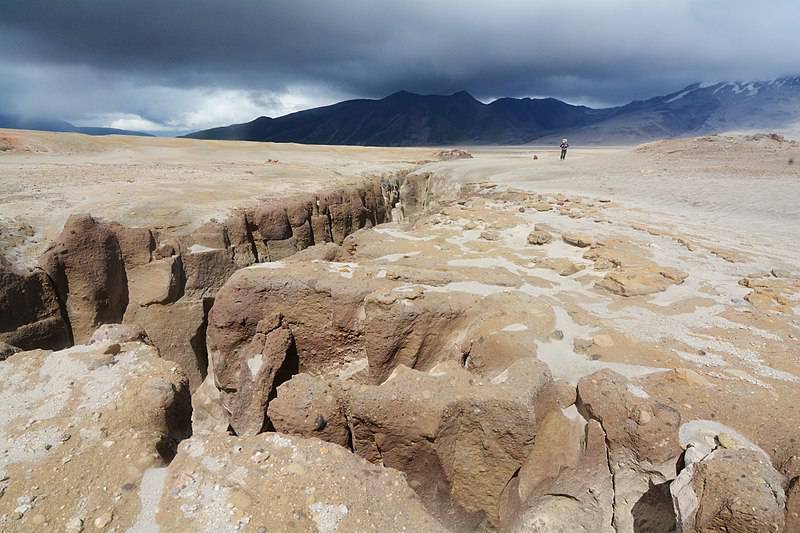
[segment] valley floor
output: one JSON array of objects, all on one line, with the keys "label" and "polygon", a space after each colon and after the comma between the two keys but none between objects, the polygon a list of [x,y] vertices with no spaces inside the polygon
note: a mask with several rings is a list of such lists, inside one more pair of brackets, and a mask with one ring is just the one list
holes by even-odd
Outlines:
[{"label": "valley floor", "polygon": [[[643,519],[657,531],[674,529],[669,483],[678,509],[696,511],[674,481],[685,448],[751,450],[786,478],[796,513],[800,498],[800,272],[800,145],[768,137],[721,136],[657,142],[637,147],[571,149],[565,162],[550,148],[471,147],[473,158],[437,162],[433,149],[371,149],[163,139],[107,138],[0,131],[12,148],[0,153],[0,249],[11,262],[30,265],[73,212],[84,211],[109,220],[153,228],[162,236],[186,233],[235,207],[245,207],[293,193],[356,183],[366,177],[408,172],[428,176],[428,211],[408,219],[352,233],[335,257],[285,260],[249,266],[236,272],[220,291],[208,322],[209,339],[220,338],[211,357],[241,358],[246,345],[226,346],[239,324],[258,324],[256,344],[288,323],[308,326],[325,312],[304,314],[283,291],[296,279],[342,302],[331,329],[351,320],[362,326],[348,341],[370,343],[370,312],[407,326],[405,313],[428,318],[440,330],[394,338],[396,360],[415,369],[386,376],[356,348],[332,363],[302,340],[319,332],[293,331],[301,361],[331,390],[341,388],[354,452],[369,460],[405,471],[419,495],[429,488],[425,465],[415,465],[396,421],[382,419],[363,405],[379,405],[392,419],[415,415],[427,423],[426,411],[415,412],[397,387],[419,387],[430,400],[444,391],[458,398],[482,398],[473,387],[517,405],[497,391],[518,377],[508,370],[524,359],[543,361],[559,390],[564,423],[581,425],[581,453],[589,450],[587,424],[601,424],[610,457],[602,471],[614,478],[612,502],[597,502],[597,516],[613,515],[613,531],[639,531]],[[481,512],[492,527],[519,527],[549,512],[540,498],[565,489],[542,489],[545,475],[495,442],[469,448],[471,430],[461,428],[465,451],[452,457],[451,428],[442,423],[428,443],[446,471],[456,512]],[[196,494],[231,479],[202,482],[227,464],[243,463],[230,454],[199,462],[203,438],[193,437],[173,463],[200,472]],[[531,443],[530,456],[546,463],[564,461],[564,473],[584,463],[558,453],[562,429]],[[158,522],[171,525],[190,518],[194,527],[212,527],[216,516],[189,513],[174,502],[162,506]],[[270,300],[279,328],[267,330],[258,305],[242,305],[253,293]],[[171,467],[162,502],[185,491],[188,481]],[[259,518],[259,507],[225,495],[221,505]],[[501,463],[498,476],[473,474],[459,461],[485,460],[487,472]],[[486,438],[501,440],[516,430],[503,426]],[[218,388],[224,394],[246,390],[244,382]],[[345,308],[363,299],[366,318]],[[276,414],[275,427],[302,431]],[[236,364],[259,372],[263,364],[243,359]],[[246,426],[249,421],[236,411],[230,424]],[[459,368],[448,367],[456,352],[465,356]],[[229,380],[233,370],[217,366]],[[454,407],[442,406],[444,420]]]}]

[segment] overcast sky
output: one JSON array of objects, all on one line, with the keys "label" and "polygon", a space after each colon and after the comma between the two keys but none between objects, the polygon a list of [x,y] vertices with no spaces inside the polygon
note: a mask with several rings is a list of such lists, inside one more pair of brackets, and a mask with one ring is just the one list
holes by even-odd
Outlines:
[{"label": "overcast sky", "polygon": [[80,124],[166,132],[188,131],[249,120],[260,115],[274,116],[354,97],[382,97],[401,89],[430,94],[447,94],[465,89],[484,102],[500,96],[553,96],[577,104],[612,105],[675,91],[695,81],[771,79],[800,72],[800,0],[583,0],[557,1],[521,0],[336,0],[0,0],[0,112],[62,118]]}]

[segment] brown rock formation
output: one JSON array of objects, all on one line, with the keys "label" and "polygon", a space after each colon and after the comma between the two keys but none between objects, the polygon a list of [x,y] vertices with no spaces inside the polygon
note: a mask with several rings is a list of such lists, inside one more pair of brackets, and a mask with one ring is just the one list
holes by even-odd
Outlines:
[{"label": "brown rock formation", "polygon": [[30,272],[21,272],[9,265],[4,259],[0,257],[0,340],[23,349],[32,349],[37,347],[55,349],[63,348],[71,343],[71,332],[63,314],[56,290],[47,274],[38,268]]},{"label": "brown rock formation", "polygon": [[586,377],[578,383],[577,409],[589,420],[598,420],[605,432],[609,450],[609,460],[614,478],[614,526],[619,531],[635,531],[644,527],[652,531],[671,531],[676,525],[669,495],[669,482],[676,476],[678,460],[682,453],[677,437],[681,419],[677,411],[650,398],[626,378],[610,370],[604,370]]},{"label": "brown rock formation", "polygon": [[105,323],[120,322],[128,303],[127,279],[124,261],[116,233],[111,225],[97,221],[88,215],[73,215],[68,220],[59,238],[40,260],[42,267],[54,282],[60,299],[64,304],[75,342],[81,343],[87,341],[97,327]]},{"label": "brown rock formation", "polygon": [[315,439],[304,439],[273,432],[244,438],[218,435],[190,439],[182,443],[177,456],[170,466],[157,517],[158,524],[166,531],[226,531],[245,527],[249,530],[324,531],[421,531],[434,533],[447,531],[424,508],[419,498],[409,487],[402,475],[394,470],[373,465],[337,446]]},{"label": "brown rock formation", "polygon": [[685,533],[703,533],[722,531],[778,533],[792,530],[784,529],[787,479],[773,468],[766,456],[762,452],[746,449],[727,449],[722,448],[714,451],[700,461],[692,464],[682,471],[671,488],[680,530]]},{"label": "brown rock formation", "polygon": [[201,384],[207,373],[208,359],[205,340],[206,328],[207,303],[195,300],[182,299],[177,302],[169,305],[154,304],[146,306],[130,305],[125,313],[124,322],[141,326],[162,357],[179,365],[187,375],[192,391]]},{"label": "brown rock formation", "polygon": [[[179,441],[189,435],[190,404],[186,377],[173,364],[160,358],[153,347],[137,342],[110,345],[105,342],[87,346],[78,346],[56,352],[37,350],[19,353],[4,361],[0,373],[0,394],[5,399],[0,421],[0,450],[4,459],[0,462],[0,512],[4,531],[68,531],[94,528],[94,524],[103,523],[108,527],[126,530],[154,511],[142,508],[138,487],[172,457]],[[31,380],[14,379],[20,375],[35,377],[36,386],[31,386]]]},{"label": "brown rock formation", "polygon": [[254,435],[267,429],[267,406],[270,399],[274,396],[276,387],[290,376],[297,372],[297,356],[291,331],[283,324],[281,315],[273,315],[260,321],[257,325],[255,334],[243,348],[237,352],[237,360],[226,359],[225,364],[215,364],[214,373],[217,385],[221,392],[221,401],[223,406],[230,414],[230,424],[237,435]]},{"label": "brown rock formation", "polygon": [[344,408],[343,391],[337,386],[308,374],[298,374],[277,388],[277,397],[270,402],[268,412],[269,418],[277,431],[309,438],[315,437],[325,441],[334,443],[350,449],[350,434]]},{"label": "brown rock formation", "polygon": [[562,470],[558,476],[538,486],[524,503],[520,511],[510,517],[509,532],[520,533],[534,531],[545,533],[609,533],[617,531],[612,525],[614,485],[607,461],[607,450],[602,429],[597,421],[589,421],[587,429],[585,450],[576,465]]}]

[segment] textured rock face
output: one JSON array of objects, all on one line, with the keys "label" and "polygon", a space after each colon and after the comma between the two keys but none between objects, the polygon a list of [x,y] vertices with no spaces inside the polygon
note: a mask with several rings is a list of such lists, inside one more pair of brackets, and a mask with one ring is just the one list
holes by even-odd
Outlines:
[{"label": "textured rock face", "polygon": [[60,299],[65,305],[75,342],[80,343],[87,341],[96,328],[102,324],[120,322],[128,303],[127,279],[124,262],[118,239],[111,225],[99,222],[88,215],[73,215],[67,220],[64,229],[54,245],[39,261],[54,283]]},{"label": "textured rock face", "polygon": [[25,349],[41,348],[58,349],[69,345],[71,341],[71,332],[63,316],[56,291],[49,278],[43,271],[37,269],[32,272],[20,272],[13,268],[0,257],[0,341]]},{"label": "textured rock face", "polygon": [[545,416],[537,432],[536,438],[530,453],[517,474],[505,487],[499,507],[500,523],[506,527],[521,512],[526,508],[528,500],[532,495],[541,493],[541,488],[550,484],[565,470],[576,466],[584,453],[586,424],[582,417],[577,416],[573,419],[568,418],[558,409],[554,409]]},{"label": "textured rock face", "polygon": [[281,315],[273,315],[262,320],[257,324],[256,333],[249,342],[237,354],[238,360],[226,360],[224,364],[215,364],[214,370],[217,385],[221,392],[222,405],[230,414],[230,424],[237,435],[254,435],[267,429],[266,418],[268,401],[274,396],[276,386],[298,371],[297,366],[297,356],[291,331],[283,324]]},{"label": "textured rock face", "polygon": [[[356,323],[361,302],[376,283],[364,278],[363,283],[351,283],[352,278],[345,277],[335,270],[337,264],[302,263],[277,263],[272,263],[239,270],[219,292],[209,316],[209,348],[218,375],[237,375],[241,351],[246,348],[255,334],[258,323],[269,315],[281,314],[285,325],[290,329],[294,338],[299,362],[299,370],[316,372],[325,369],[334,361],[344,360],[348,355],[358,355],[360,350],[359,329]],[[230,373],[226,368],[230,365],[234,366]]]},{"label": "textured rock face", "polygon": [[178,441],[189,435],[190,406],[187,380],[173,364],[160,358],[153,347],[137,342],[110,343],[100,342],[89,346],[78,346],[55,352],[38,350],[18,353],[0,364],[0,395],[4,406],[0,418],[0,531],[73,531],[79,523],[87,530],[94,529],[94,523],[104,523],[103,528],[126,530],[154,509],[141,509],[139,487],[174,454]]},{"label": "textured rock face", "polygon": [[185,294],[194,299],[201,299],[205,297],[213,297],[219,289],[235,271],[236,267],[231,252],[226,249],[212,249],[200,247],[194,246],[181,256],[185,278]]},{"label": "textured rock face", "polygon": [[401,364],[411,368],[429,369],[441,360],[461,360],[464,348],[454,340],[467,325],[469,305],[446,294],[424,294],[412,291],[400,292],[392,290],[378,290],[365,297],[365,316],[363,322],[364,340],[369,366],[369,373],[373,383],[380,383],[387,379],[394,369]]},{"label": "textured rock face", "polygon": [[192,391],[201,384],[207,373],[208,359],[205,340],[206,330],[206,302],[193,300],[182,299],[176,303],[168,305],[155,304],[146,306],[131,305],[125,313],[124,322],[131,325],[137,325],[144,329],[147,336],[158,349],[161,357],[179,365],[188,377]]},{"label": "textured rock face", "polygon": [[442,532],[447,531],[425,509],[402,475],[394,470],[372,465],[340,447],[315,439],[303,439],[273,432],[244,438],[217,436],[196,437],[181,443],[177,456],[171,465],[159,506],[157,521],[163,531],[285,530],[290,531],[411,531]]},{"label": "textured rock face", "polygon": [[548,232],[541,230],[535,230],[528,235],[527,240],[528,244],[537,245],[543,245],[548,243],[552,241],[552,235]]},{"label": "textured rock face", "polygon": [[238,271],[218,293],[209,318],[209,348],[220,376],[227,365],[239,360],[239,353],[254,335],[257,322],[273,313],[280,313],[295,339],[300,371],[319,374],[343,362],[368,357],[370,381],[377,384],[386,379],[397,365],[402,364],[412,368],[429,369],[442,360],[462,360],[465,354],[464,347],[474,335],[470,323],[482,320],[476,304],[478,296],[460,293],[424,293],[412,290],[392,290],[403,285],[403,279],[379,277],[380,268],[346,263],[304,262],[304,255],[314,249],[300,253],[297,260],[255,266]]},{"label": "textured rock face", "polygon": [[617,531],[612,524],[614,487],[607,461],[607,451],[604,432],[597,421],[590,421],[587,426],[585,450],[575,465],[566,468],[560,472],[558,476],[536,486],[519,510],[510,516],[507,530],[516,533],[534,532],[549,533],[609,533]]},{"label": "textured rock face", "polygon": [[786,489],[788,484],[786,478],[774,469],[762,452],[746,449],[720,449],[716,450],[701,460],[688,466],[672,484],[671,490],[680,529],[683,533],[708,533],[716,531],[757,532],[772,532],[793,531],[785,528]]},{"label": "textured rock face", "polygon": [[581,380],[578,385],[577,407],[588,420],[598,420],[605,432],[609,450],[609,459],[614,479],[614,526],[617,531],[635,531],[645,528],[650,531],[672,531],[676,526],[669,495],[669,482],[676,476],[678,459],[683,453],[677,438],[681,419],[677,411],[642,394],[630,380],[610,370],[603,370]]},{"label": "textured rock face", "polygon": [[315,437],[325,441],[334,443],[346,448],[350,448],[350,433],[344,407],[344,392],[338,387],[322,379],[313,377],[307,374],[298,374],[277,388],[277,396],[269,405],[268,416],[277,431],[309,438]]},{"label": "textured rock face", "polygon": [[128,285],[130,302],[145,306],[152,304],[164,304],[176,301],[183,295],[185,280],[180,256],[172,256],[145,264],[128,270]]},{"label": "textured rock face", "polygon": [[284,384],[268,410],[277,428],[295,434],[315,436],[339,443],[351,441],[354,452],[370,461],[403,471],[428,508],[447,522],[459,523],[461,528],[474,525],[484,517],[496,523],[498,501],[504,488],[526,458],[536,436],[540,420],[554,408],[550,374],[542,363],[530,359],[517,362],[505,374],[490,382],[480,382],[471,374],[453,363],[444,363],[425,373],[399,366],[381,386],[362,385],[301,375]]},{"label": "textured rock face", "polygon": [[146,228],[133,228],[111,222],[110,226],[116,237],[118,242],[123,261],[127,269],[130,269],[147,264],[152,260],[155,249],[155,240],[150,230]]}]

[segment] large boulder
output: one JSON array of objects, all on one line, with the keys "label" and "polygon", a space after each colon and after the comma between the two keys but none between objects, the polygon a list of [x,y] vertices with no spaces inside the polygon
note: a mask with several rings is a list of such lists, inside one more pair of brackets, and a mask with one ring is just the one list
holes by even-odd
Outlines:
[{"label": "large boulder", "polygon": [[385,382],[378,386],[301,375],[283,385],[268,410],[276,428],[296,434],[326,438],[333,442],[351,444],[355,453],[370,461],[403,471],[431,511],[448,523],[458,523],[460,528],[472,527],[485,518],[496,524],[498,501],[503,490],[527,457],[535,439],[540,420],[554,408],[550,375],[545,365],[534,359],[516,362],[507,372],[491,381],[482,381],[452,362],[440,364],[429,372],[422,372],[400,365]]},{"label": "large boulder", "polygon": [[183,295],[184,287],[184,277],[181,256],[172,256],[147,263],[128,270],[129,305],[137,305],[164,304],[176,301]]},{"label": "large boulder", "polygon": [[269,401],[275,394],[275,388],[281,383],[297,372],[297,356],[291,331],[283,324],[281,315],[277,314],[261,320],[257,325],[256,332],[247,345],[237,352],[238,359],[234,361],[229,359],[223,364],[214,364],[214,373],[217,385],[221,393],[221,404],[230,414],[230,424],[236,434],[244,436],[257,434],[267,429],[267,406]]},{"label": "large boulder", "polygon": [[565,470],[576,467],[583,455],[585,444],[586,423],[581,416],[570,418],[564,415],[560,409],[553,409],[543,419],[537,432],[536,439],[530,453],[517,474],[505,488],[499,507],[500,523],[506,526],[526,507],[526,503],[532,495],[542,493],[541,487],[549,486]]},{"label": "large boulder", "polygon": [[34,531],[127,530],[137,524],[139,532],[153,530],[150,520],[155,510],[146,496],[158,485],[150,482],[165,472],[164,466],[176,452],[177,443],[190,433],[190,408],[188,385],[184,374],[172,363],[160,358],[154,348],[139,342],[99,342],[90,346],[78,346],[55,352],[39,350],[19,353],[0,364],[0,396],[3,402],[0,426],[0,531]]},{"label": "large boulder", "polygon": [[577,407],[586,419],[599,421],[605,432],[609,450],[609,459],[614,477],[614,527],[622,533],[643,530],[655,532],[671,532],[675,527],[675,518],[669,494],[669,483],[675,478],[678,463],[683,452],[677,437],[682,418],[676,410],[653,399],[642,389],[625,377],[610,370],[602,370],[584,378],[578,384]]},{"label": "large boulder", "polygon": [[268,416],[276,431],[310,438],[314,437],[346,447],[350,446],[350,433],[344,407],[344,392],[337,386],[322,379],[300,373],[278,387],[276,398],[269,403]]},{"label": "large boulder", "polygon": [[516,533],[536,532],[541,533],[610,533],[618,531],[612,526],[614,484],[609,470],[605,434],[597,421],[591,420],[587,426],[585,450],[576,465],[564,469],[555,477],[538,486],[529,496],[518,511],[510,516],[507,530]]},{"label": "large boulder", "polygon": [[184,294],[194,299],[200,299],[208,297],[214,297],[216,293],[228,279],[237,269],[233,256],[230,250],[223,248],[209,248],[195,244],[181,254],[181,258],[185,280]]},{"label": "large boulder", "polygon": [[189,439],[180,445],[178,454],[171,465],[158,509],[157,520],[163,531],[321,531],[405,531],[444,532],[442,525],[428,513],[399,472],[369,463],[338,446],[314,439],[304,439],[273,432],[244,438],[220,435]]},{"label": "large boulder", "polygon": [[0,341],[25,349],[41,348],[58,349],[71,345],[71,332],[65,318],[54,286],[44,271],[38,269],[28,272],[17,270],[0,257]]},{"label": "large boulder", "polygon": [[[278,314],[282,315],[284,324],[292,333],[295,343],[300,371],[318,373],[349,356],[360,356],[363,352],[359,315],[364,297],[373,289],[381,285],[381,280],[367,278],[359,271],[353,272],[333,263],[275,262],[259,264],[237,271],[217,294],[214,305],[209,315],[208,339],[210,352],[218,375],[236,375],[242,359],[239,353],[248,346],[256,331],[258,323],[265,318]],[[229,365],[235,368],[231,371],[226,370]]]},{"label": "large boulder", "polygon": [[61,234],[54,244],[40,259],[41,265],[55,283],[60,300],[64,303],[75,343],[82,343],[87,341],[96,328],[102,324],[120,322],[128,303],[127,279],[124,260],[116,233],[111,225],[99,221],[88,215],[74,215],[69,217]]},{"label": "large boulder", "polygon": [[719,531],[750,533],[780,533],[785,531],[785,517],[787,479],[773,468],[764,452],[745,448],[732,449],[718,448],[701,460],[691,464],[681,472],[670,488],[678,520],[679,530],[685,533],[709,533]]},{"label": "large boulder", "polygon": [[192,391],[202,383],[207,373],[208,357],[206,346],[206,321],[208,302],[187,299],[183,298],[177,302],[168,305],[154,304],[146,306],[135,304],[130,305],[124,316],[124,323],[139,325],[164,359],[174,362],[181,367],[188,377]]},{"label": "large boulder", "polygon": [[125,265],[128,270],[148,263],[152,260],[155,249],[155,240],[150,229],[146,228],[134,228],[125,226],[121,224],[112,222],[110,226],[116,237],[119,244],[121,254]]}]

